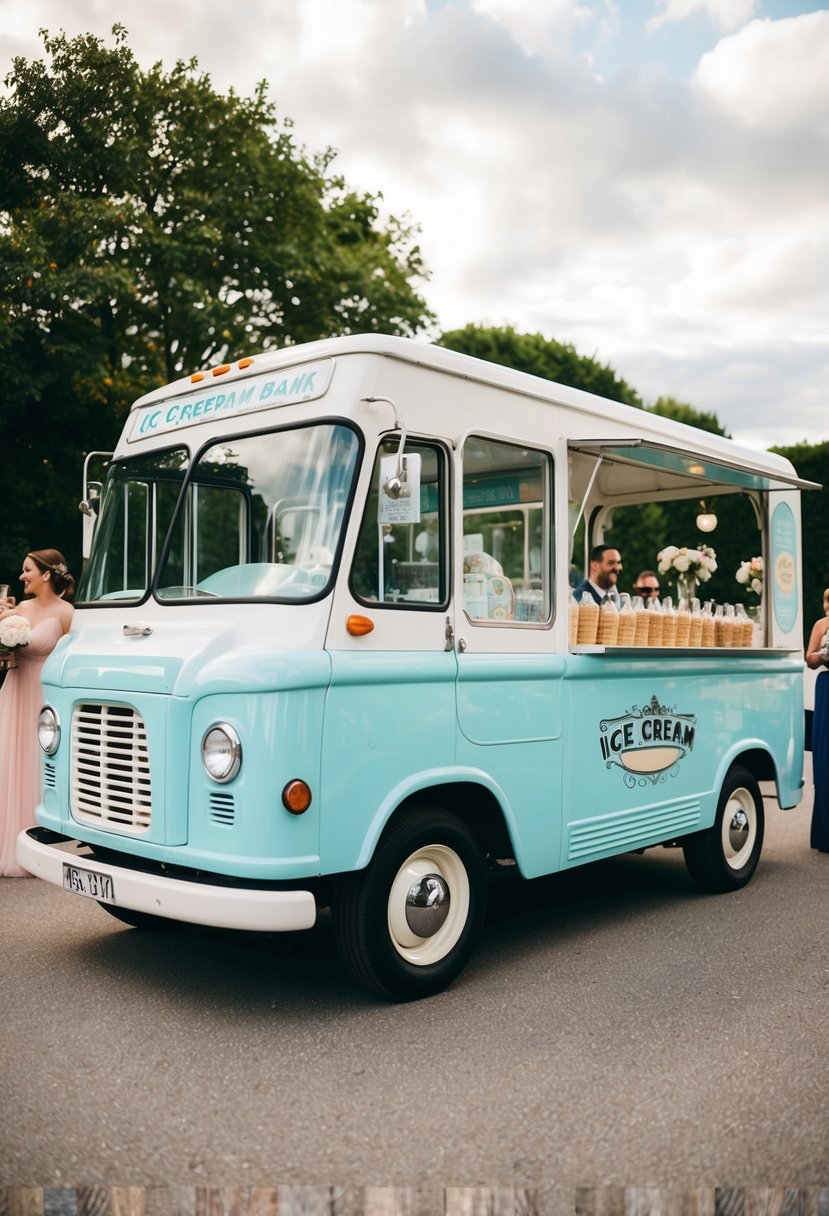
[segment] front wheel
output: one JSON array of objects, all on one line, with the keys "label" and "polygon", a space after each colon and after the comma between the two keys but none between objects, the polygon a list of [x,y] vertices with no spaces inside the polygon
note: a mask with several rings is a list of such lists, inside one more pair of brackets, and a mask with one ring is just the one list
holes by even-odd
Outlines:
[{"label": "front wheel", "polygon": [[434,995],[446,988],[460,972],[471,955],[483,921],[486,896],[486,867],[478,843],[463,822],[450,814],[428,808],[416,808],[391,824],[382,837],[367,869],[342,877],[332,908],[337,946],[344,964],[359,981],[386,999],[411,1000]]},{"label": "front wheel", "polygon": [[683,846],[686,865],[693,879],[703,890],[720,893],[739,889],[749,882],[759,862],[764,833],[764,811],[761,791],[755,778],[747,769],[736,767],[729,771],[723,784],[714,823],[710,828],[688,837]]}]

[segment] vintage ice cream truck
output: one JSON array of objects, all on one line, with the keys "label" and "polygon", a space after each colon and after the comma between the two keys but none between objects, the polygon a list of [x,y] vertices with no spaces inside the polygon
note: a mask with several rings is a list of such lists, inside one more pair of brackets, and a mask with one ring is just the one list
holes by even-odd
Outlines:
[{"label": "vintage ice cream truck", "polygon": [[[528,879],[656,844],[680,846],[693,877],[708,891],[729,891],[749,882],[760,856],[765,823],[759,781],[773,782],[780,807],[795,807],[802,793],[803,716],[799,479],[786,460],[621,404],[426,344],[375,335],[320,341],[208,369],[145,395],[132,407],[98,501],[85,504],[97,520],[71,632],[45,663],[40,731],[44,791],[35,826],[19,836],[18,857],[27,869],[135,927],[181,921],[240,930],[306,930],[329,907],[339,951],[351,973],[385,998],[410,1000],[445,989],[467,962],[481,927],[490,872],[507,863]],[[572,571],[603,536],[615,510],[685,498],[716,504],[721,495],[743,495],[752,503],[767,572],[763,619],[752,646],[580,644],[570,632]]]}]

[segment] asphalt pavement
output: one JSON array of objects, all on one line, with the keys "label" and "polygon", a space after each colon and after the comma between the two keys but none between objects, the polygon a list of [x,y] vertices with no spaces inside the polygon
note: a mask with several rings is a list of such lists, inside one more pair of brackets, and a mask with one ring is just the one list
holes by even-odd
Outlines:
[{"label": "asphalt pavement", "polygon": [[184,928],[150,934],[122,926],[92,903],[32,879],[0,880],[0,1186],[263,1186],[534,1187],[547,1214],[572,1213],[573,1187],[827,1187],[829,1179],[829,858],[808,849],[809,787],[802,807],[784,813],[768,798],[766,843],[759,869],[747,889],[715,897],[696,891],[675,849],[629,855],[529,884],[508,875],[495,884],[482,943],[467,970],[444,995],[408,1005],[382,1004],[355,987],[339,968],[329,920],[290,938],[223,935]]}]

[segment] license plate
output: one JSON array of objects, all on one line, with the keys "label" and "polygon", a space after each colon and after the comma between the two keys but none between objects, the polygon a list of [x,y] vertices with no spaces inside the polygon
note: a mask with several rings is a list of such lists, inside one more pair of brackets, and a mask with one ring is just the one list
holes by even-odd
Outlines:
[{"label": "license plate", "polygon": [[65,890],[100,901],[115,902],[114,882],[111,876],[91,871],[68,863],[63,863],[63,886]]}]

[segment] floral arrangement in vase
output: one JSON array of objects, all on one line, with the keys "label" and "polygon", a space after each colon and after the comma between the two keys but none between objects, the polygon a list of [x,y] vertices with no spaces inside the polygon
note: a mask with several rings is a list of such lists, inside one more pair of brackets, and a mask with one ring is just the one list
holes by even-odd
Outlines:
[{"label": "floral arrangement in vase", "polygon": [[716,554],[711,547],[703,545],[697,548],[668,546],[659,552],[657,557],[659,574],[675,574],[679,580],[687,582],[707,582],[717,569]]},{"label": "floral arrangement in vase", "polygon": [[736,573],[736,581],[758,596],[762,595],[764,574],[764,563],[761,555],[742,562]]}]

